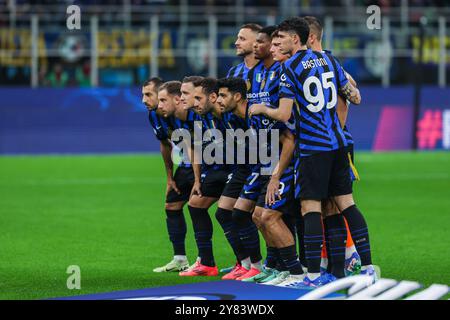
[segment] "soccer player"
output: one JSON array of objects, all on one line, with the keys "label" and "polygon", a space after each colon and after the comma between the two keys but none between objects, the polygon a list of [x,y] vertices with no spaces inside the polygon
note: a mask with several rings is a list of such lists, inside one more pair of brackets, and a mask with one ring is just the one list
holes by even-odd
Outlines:
[{"label": "soccer player", "polygon": [[371,275],[376,280],[375,272],[371,260],[368,230],[364,217],[354,203],[346,149],[347,143],[336,110],[338,91],[348,100],[354,104],[360,104],[361,98],[359,91],[348,80],[338,62],[331,55],[307,49],[306,44],[309,34],[309,26],[303,18],[294,18],[284,21],[279,27],[282,52],[289,52],[294,55],[283,66],[280,87],[280,109],[283,113],[282,118],[289,118],[295,101],[297,107],[295,108],[297,140],[300,160],[299,175],[301,206],[305,224],[305,248],[308,265],[308,274],[303,282],[303,286],[316,287],[334,280],[334,276],[328,274],[320,275],[320,253],[322,244],[323,230],[321,219],[321,200],[332,197],[349,224],[349,228],[362,262],[361,274]]},{"label": "soccer player", "polygon": [[[245,153],[234,157],[236,161],[240,158],[246,163],[238,164],[224,190],[220,199],[216,216],[219,220],[228,219],[230,227],[238,231],[241,244],[243,248],[238,255],[235,251],[238,262],[231,272],[228,273],[222,278],[230,280],[242,280],[253,277],[261,272],[262,266],[258,229],[252,219],[252,212],[254,208],[258,194],[254,191],[243,191],[244,186],[252,172],[252,166],[248,163],[249,155],[248,143],[244,140],[247,138],[252,139],[253,132],[251,132],[247,119],[247,90],[245,81],[242,78],[232,77],[218,80],[219,96],[217,102],[222,108],[223,120],[227,128],[232,129],[233,144],[237,137],[237,144],[240,145],[244,144],[244,148],[238,148],[236,152],[241,152]],[[242,129],[243,137],[239,137],[239,134],[235,130]],[[256,179],[250,180],[254,184]]]},{"label": "soccer player", "polygon": [[[357,252],[347,226],[347,223],[344,218],[339,212],[336,206],[331,199],[324,200],[323,208],[326,243],[325,258],[322,258],[322,268],[326,269],[335,276],[341,278],[345,276],[345,273],[351,274],[360,268],[360,258]],[[315,17],[308,16],[304,17],[310,28],[310,32],[306,46],[314,51],[325,52],[322,47],[322,42],[323,28],[321,22]],[[338,103],[336,107],[340,123],[344,130],[345,137],[348,143],[347,149],[347,153],[353,160],[353,139],[345,124],[348,112],[348,108],[347,101],[344,100],[341,95],[338,95]],[[352,178],[356,178],[357,174],[353,170],[354,167],[351,162],[351,172]],[[355,80],[345,73],[352,85],[356,86]],[[347,229],[347,233],[345,236],[342,229]],[[327,252],[333,246],[333,253]],[[345,252],[341,249],[345,246]],[[331,54],[331,52],[327,51],[326,52]]]},{"label": "soccer player", "polygon": [[[200,160],[200,155],[195,149],[193,153],[194,173],[195,180],[188,206],[194,229],[195,237],[199,253],[199,258],[194,265],[184,272],[180,272],[180,276],[218,276],[218,270],[214,260],[212,245],[212,239],[213,225],[208,210],[220,197],[230,174],[230,167],[226,165],[222,159],[209,163]],[[223,139],[214,139],[219,133],[223,137],[225,132],[225,128],[221,120],[221,112],[220,107],[217,103],[217,80],[210,78],[206,78],[194,82],[194,108],[199,115],[202,123],[202,129],[204,134],[211,133],[210,139],[202,139],[202,141],[195,141],[194,144],[201,144],[201,148],[202,155],[207,148],[209,149],[216,144],[223,144]]]},{"label": "soccer player", "polygon": [[[256,282],[278,285],[285,281],[289,274],[288,270],[279,256],[278,250],[271,243],[269,238],[265,237],[268,247],[267,249],[268,255],[266,262],[266,267],[260,275],[255,278]],[[295,229],[299,246],[299,257],[303,270],[305,270],[306,262],[304,251],[303,232],[303,220],[300,214],[282,214],[285,223],[291,231]],[[280,51],[280,42],[277,29],[272,35],[272,40],[270,50],[273,60],[281,64],[285,62],[291,56],[288,54],[282,54]],[[253,104],[249,110],[249,114],[254,122],[259,117],[255,115],[261,113],[257,110],[264,110],[267,106],[264,104]],[[268,77],[272,81],[265,85],[273,91],[274,86],[278,85],[279,81],[281,65],[278,65],[277,74]],[[278,92],[276,91],[269,95],[271,101],[268,106],[272,105],[272,108],[277,107],[278,103]],[[255,209],[253,217],[255,221],[259,220],[265,207],[263,202],[261,202],[262,206]],[[284,124],[293,132],[295,132],[295,118],[293,116]],[[290,211],[295,212],[301,211],[294,206],[299,204],[296,199],[293,203],[294,208]],[[295,220],[295,228],[290,224],[293,216]],[[261,114],[262,120],[268,121],[272,118],[266,118]],[[296,189],[295,197],[297,200],[299,192]],[[266,73],[262,78],[267,79]],[[276,264],[276,258],[278,258],[278,264]],[[296,281],[299,279],[290,279]],[[263,93],[262,95],[268,95]]]},{"label": "soccer player", "polygon": [[170,122],[175,121],[174,117],[164,117],[161,109],[158,108],[158,90],[163,83],[162,79],[156,77],[148,80],[143,85],[142,91],[143,97],[143,102],[149,111],[149,120],[157,138],[160,142],[160,149],[165,165],[167,177],[166,198],[165,208],[166,214],[166,221],[169,238],[173,247],[174,255],[173,260],[161,267],[156,268],[152,271],[157,272],[183,271],[189,267],[185,249],[186,224],[182,208],[188,199],[190,190],[193,183],[193,173],[188,163],[182,163],[173,176],[173,165],[171,155],[172,145],[170,141]]},{"label": "soccer player", "polygon": [[[243,58],[243,62],[229,70],[227,77],[237,77],[245,80],[247,88],[247,97],[252,102],[252,95],[257,93],[259,89],[259,84],[262,80],[263,65],[254,55],[253,48],[257,34],[262,28],[260,25],[250,23],[242,25],[239,31],[235,42],[236,50],[236,55]],[[226,225],[229,217],[233,216],[237,223],[241,225],[247,225],[252,235],[248,237],[244,235],[245,238],[254,241],[257,231],[251,219],[251,212],[254,206],[250,203],[242,203],[234,210],[235,204],[250,172],[250,167],[246,164],[238,164],[234,169],[230,179],[218,204],[218,208],[216,216],[222,226]],[[239,253],[234,249],[237,261],[234,267],[222,269],[219,271],[232,274],[225,275],[223,279],[235,279],[249,272],[246,276],[256,272],[260,268],[258,263],[254,263],[252,269],[251,258],[246,253],[239,250]],[[253,261],[258,257],[259,243],[254,242],[255,247],[250,250],[253,252]],[[237,127],[247,126],[241,121],[237,121]],[[232,226],[228,223],[228,229]],[[237,117],[231,116],[232,120]],[[226,235],[230,234],[226,230]]]},{"label": "soccer player", "polygon": [[281,121],[287,121],[291,115],[295,101],[297,151],[295,156],[299,159],[299,178],[301,206],[305,224],[305,246],[308,268],[308,273],[302,285],[314,287],[320,286],[335,279],[331,274],[320,275],[320,251],[322,244],[323,230],[321,220],[321,201],[331,196],[348,222],[351,233],[362,262],[361,274],[368,274],[376,280],[375,272],[371,262],[369,237],[365,219],[354,203],[349,172],[349,164],[345,148],[347,143],[336,112],[337,96],[338,91],[352,103],[359,104],[361,100],[360,93],[348,80],[338,62],[330,55],[306,49],[306,44],[309,34],[309,26],[303,18],[294,18],[283,21],[279,27],[279,35],[281,39],[280,52],[294,54],[283,66],[283,72],[281,78],[280,106],[278,110],[264,109],[264,114]]},{"label": "soccer player", "polygon": [[[252,218],[265,238],[267,249],[267,256],[265,266],[260,273],[253,277],[243,280],[248,281],[263,283],[270,281],[277,277],[277,283],[284,281],[283,275],[286,273],[278,274],[278,270],[283,271],[288,271],[279,252],[271,238],[271,235],[267,233],[261,220],[264,209],[264,198],[269,180],[268,176],[259,174],[262,168],[269,169],[261,164],[257,166],[253,166],[251,175],[247,178],[247,182],[244,187],[242,194],[253,193],[260,202],[255,208]],[[254,53],[256,58],[260,60],[264,67],[261,81],[254,84],[256,88],[252,89],[253,103],[262,103],[274,107],[278,107],[278,93],[280,70],[280,64],[276,61],[271,53],[272,35],[276,31],[276,26],[269,26],[259,30],[254,47]],[[285,132],[287,129],[286,125],[263,116],[251,117],[251,126],[258,132],[261,130],[278,130],[281,135],[281,140],[286,139],[285,135],[290,134]],[[289,214],[280,214],[283,222],[291,232],[295,235],[295,227],[293,221],[293,216]],[[285,153],[289,149],[285,146]],[[281,174],[286,168],[280,170]],[[275,211],[282,212],[282,210],[273,210]],[[274,208],[281,208],[280,205]],[[270,146],[270,142],[266,145]],[[283,143],[279,145],[282,147]],[[284,180],[287,181],[285,176]]]},{"label": "soccer player", "polygon": [[236,55],[243,58],[243,62],[238,65],[231,68],[228,72],[227,77],[237,77],[241,78],[245,80],[249,79],[248,75],[249,71],[257,65],[259,61],[255,56],[253,50],[254,42],[255,44],[257,33],[263,28],[259,25],[250,23],[248,24],[244,24],[240,29],[235,43],[236,49]]},{"label": "soccer player", "polygon": [[192,109],[195,113],[194,104],[195,104],[194,91],[195,87],[194,86],[194,82],[198,82],[204,79],[200,76],[187,76],[183,78],[181,87],[180,92],[181,90],[181,103],[183,107],[186,111]]},{"label": "soccer player", "polygon": [[[281,151],[279,164],[271,177],[261,176],[262,189],[253,216],[258,223],[268,246],[268,258],[263,272],[252,279],[257,282],[278,285],[288,285],[302,281],[303,270],[297,259],[295,243],[295,214],[299,215],[299,209],[294,199],[294,178],[293,163],[291,162],[294,144],[294,138],[286,123],[276,121],[263,115],[253,115],[251,119],[252,126],[258,130],[278,130],[280,134],[280,145]],[[277,108],[280,73],[280,63],[275,61],[270,51],[272,38],[275,28],[270,28],[267,33],[259,32],[255,46],[255,55],[261,59],[265,66],[257,102],[264,107]],[[279,60],[286,60],[287,56],[278,56]],[[254,105],[249,110],[250,114]],[[277,267],[283,272],[278,272]]]}]

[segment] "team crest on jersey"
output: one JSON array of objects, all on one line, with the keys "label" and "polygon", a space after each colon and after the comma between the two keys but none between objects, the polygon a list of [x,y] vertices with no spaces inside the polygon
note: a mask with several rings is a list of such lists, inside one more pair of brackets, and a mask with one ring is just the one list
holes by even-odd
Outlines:
[{"label": "team crest on jersey", "polygon": [[269,79],[271,80],[275,79],[276,73],[275,71],[271,71],[269,74]]},{"label": "team crest on jersey", "polygon": [[256,76],[256,81],[259,83],[261,83],[262,79],[262,74],[261,73],[257,73]]}]

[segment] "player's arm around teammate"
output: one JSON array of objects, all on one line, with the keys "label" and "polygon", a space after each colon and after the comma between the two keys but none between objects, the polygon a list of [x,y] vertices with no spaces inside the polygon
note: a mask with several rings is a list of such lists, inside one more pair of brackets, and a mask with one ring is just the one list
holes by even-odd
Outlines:
[{"label": "player's arm around teammate", "polygon": [[281,122],[287,122],[291,117],[292,113],[293,101],[288,99],[281,98],[279,102],[279,108],[271,108],[263,104],[253,104],[249,109],[249,115],[252,116],[260,114],[263,114],[268,117]]}]

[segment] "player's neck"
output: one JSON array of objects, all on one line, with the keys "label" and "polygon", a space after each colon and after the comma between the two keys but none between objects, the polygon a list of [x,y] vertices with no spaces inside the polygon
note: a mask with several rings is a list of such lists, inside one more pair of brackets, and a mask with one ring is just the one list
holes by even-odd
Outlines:
[{"label": "player's neck", "polygon": [[306,50],[308,49],[306,45],[301,45],[299,44],[295,46],[294,47],[292,52],[294,53],[291,55],[295,55],[298,52],[302,50]]},{"label": "player's neck", "polygon": [[255,58],[254,54],[250,54],[244,57],[244,62],[247,68],[252,68],[260,61]]},{"label": "player's neck", "polygon": [[323,51],[322,45],[321,43],[317,43],[312,46],[311,47],[312,50],[315,51],[319,51],[319,52]]},{"label": "player's neck", "polygon": [[212,112],[213,116],[220,119],[222,117],[221,108],[219,104],[215,103],[214,102],[213,107],[211,110],[211,114]]},{"label": "player's neck", "polygon": [[246,115],[247,105],[247,100],[243,100],[245,101],[238,102],[237,106],[233,111],[234,114],[239,117],[243,119],[245,119]]},{"label": "player's neck", "polygon": [[189,111],[182,109],[184,108],[178,107],[177,108],[174,114],[177,118],[183,121],[186,121],[187,117],[187,112]]},{"label": "player's neck", "polygon": [[263,60],[264,67],[267,69],[269,69],[274,63],[275,62],[272,56],[273,55],[269,55],[269,57]]}]

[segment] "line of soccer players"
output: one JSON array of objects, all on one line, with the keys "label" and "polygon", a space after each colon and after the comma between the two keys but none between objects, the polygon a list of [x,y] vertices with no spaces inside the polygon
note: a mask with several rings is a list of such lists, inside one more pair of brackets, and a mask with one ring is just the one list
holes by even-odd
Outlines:
[{"label": "line of soccer players", "polygon": [[[322,25],[315,17],[285,19],[279,26],[262,27],[255,24],[242,25],[235,43],[238,56],[243,57],[243,62],[229,70],[227,77],[219,80],[197,76],[186,77],[181,81],[164,82],[158,78],[150,78],[142,87],[143,101],[149,111],[149,120],[159,141],[167,175],[166,218],[168,234],[173,247],[174,259],[164,266],[154,269],[154,272],[179,271],[181,276],[217,276],[219,272],[214,259],[212,241],[213,225],[208,210],[217,201],[218,207],[215,215],[235,256],[236,265],[220,271],[226,274],[221,278],[293,287],[317,287],[351,274],[362,273],[377,278],[372,263],[367,225],[352,196],[352,181],[359,178],[353,163],[353,140],[345,125],[349,103],[360,104],[361,96],[352,77],[345,72],[331,52],[321,49]],[[249,140],[239,139],[234,143],[246,149],[245,161],[237,161],[238,154],[234,154],[234,164],[229,164],[229,154],[210,164],[198,161],[200,154],[222,143],[224,151],[227,129],[254,132],[249,139],[256,139],[256,145],[268,152],[279,150],[279,161],[275,168],[258,160],[255,164],[248,159],[261,153],[257,150],[250,150]],[[190,267],[185,252],[186,223],[182,209],[187,202],[198,251],[197,261]],[[201,122],[201,131],[205,135],[213,129],[223,132],[223,139],[212,137],[195,142],[184,139],[174,140],[171,133],[184,128],[193,134]],[[190,144],[174,174],[171,155],[173,146]],[[263,142],[258,134],[261,130],[268,132],[276,129],[278,134]],[[265,240],[267,255],[263,261],[260,244],[259,231]],[[270,175],[261,174],[264,170],[272,170]]]}]

